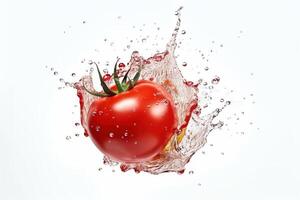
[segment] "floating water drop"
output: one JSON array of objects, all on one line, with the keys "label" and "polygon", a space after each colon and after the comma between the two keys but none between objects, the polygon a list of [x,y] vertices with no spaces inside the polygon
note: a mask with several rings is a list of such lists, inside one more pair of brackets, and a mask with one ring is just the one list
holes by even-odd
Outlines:
[{"label": "floating water drop", "polygon": [[66,140],[70,140],[71,138],[71,136],[66,136]]},{"label": "floating water drop", "polygon": [[211,81],[212,84],[218,84],[220,81],[220,77],[219,76],[215,76]]}]

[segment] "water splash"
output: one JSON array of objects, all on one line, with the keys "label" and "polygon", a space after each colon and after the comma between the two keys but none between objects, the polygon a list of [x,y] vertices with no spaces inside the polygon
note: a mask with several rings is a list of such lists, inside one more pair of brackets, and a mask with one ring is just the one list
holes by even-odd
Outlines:
[{"label": "water splash", "polygon": [[[128,64],[131,69],[129,76],[132,76],[140,66],[142,69],[141,79],[153,81],[163,86],[172,96],[175,103],[178,119],[178,133],[174,134],[170,141],[163,151],[152,160],[146,162],[130,164],[126,163],[120,163],[120,167],[123,172],[132,169],[138,172],[142,171],[154,174],[159,174],[165,172],[172,172],[183,173],[186,165],[194,154],[206,143],[206,139],[209,133],[213,130],[223,126],[223,122],[213,123],[213,121],[218,115],[230,102],[225,104],[222,108],[218,108],[208,115],[200,116],[201,110],[200,103],[198,97],[198,86],[201,82],[195,84],[187,82],[182,75],[176,61],[174,53],[177,45],[176,40],[179,31],[181,20],[180,18],[182,6],[176,12],[177,22],[171,38],[167,44],[164,52],[158,53],[146,59],[141,56],[138,51],[134,51]],[[93,70],[90,70],[90,74],[82,77],[79,82],[72,84],[77,90],[77,94],[80,100],[81,116],[81,124],[85,131],[84,135],[88,137],[87,126],[87,114],[90,106],[93,101],[98,98],[87,93],[83,88],[83,83],[88,90],[94,91],[92,78],[91,74]],[[118,163],[104,156],[104,163],[113,166],[117,165]],[[105,79],[110,86],[112,83],[111,79]],[[122,70],[119,70],[119,76],[123,75]],[[123,65],[122,69],[126,68]]]}]

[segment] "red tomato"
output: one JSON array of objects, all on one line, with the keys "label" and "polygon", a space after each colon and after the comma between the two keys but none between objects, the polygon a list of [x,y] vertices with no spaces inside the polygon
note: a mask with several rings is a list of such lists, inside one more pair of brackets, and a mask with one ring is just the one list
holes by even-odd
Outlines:
[{"label": "red tomato", "polygon": [[95,100],[91,105],[88,114],[88,129],[89,135],[98,148],[107,156],[115,160],[130,163],[137,162],[148,161],[161,152],[174,133],[177,127],[177,117],[175,107],[172,98],[162,86],[150,81],[141,80],[131,89],[111,97],[105,97]]}]

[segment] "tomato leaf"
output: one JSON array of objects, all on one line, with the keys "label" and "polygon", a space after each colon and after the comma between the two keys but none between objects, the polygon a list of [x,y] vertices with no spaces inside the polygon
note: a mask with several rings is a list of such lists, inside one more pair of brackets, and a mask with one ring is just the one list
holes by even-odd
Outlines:
[{"label": "tomato leaf", "polygon": [[117,64],[119,60],[119,57],[116,62],[114,67],[114,71],[113,75],[114,81],[117,87],[119,93],[123,92],[124,90],[124,89],[121,84],[119,80],[119,78],[117,72]]},{"label": "tomato leaf", "polygon": [[141,66],[140,68],[139,66],[138,71],[135,75],[133,79],[133,85],[135,85],[139,78],[141,73]]},{"label": "tomato leaf", "polygon": [[102,87],[104,92],[110,96],[112,96],[116,95],[116,93],[110,90],[104,81],[101,73],[97,64],[97,63],[94,62],[94,63],[96,66],[100,80],[101,84]]},{"label": "tomato leaf", "polygon": [[131,66],[128,71],[126,73],[124,77],[123,76],[122,84],[126,84],[128,75],[130,70],[131,70]]},{"label": "tomato leaf", "polygon": [[107,97],[110,95],[103,93],[97,92],[93,92],[87,89],[84,83],[84,79],[82,82],[83,82],[83,87],[85,91],[92,95],[100,97]]}]

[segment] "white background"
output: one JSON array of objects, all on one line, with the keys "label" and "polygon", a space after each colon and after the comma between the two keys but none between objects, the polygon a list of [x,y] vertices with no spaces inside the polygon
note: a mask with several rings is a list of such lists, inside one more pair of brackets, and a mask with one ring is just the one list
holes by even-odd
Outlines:
[{"label": "white background", "polygon": [[[300,199],[300,163],[299,159],[300,145],[299,113],[300,35],[300,3],[296,0],[232,0],[166,1],[162,0],[142,1],[133,0],[121,1],[94,1],[90,0],[80,1],[37,1],[32,0],[22,1],[7,1],[1,2],[1,47],[0,79],[1,83],[0,148],[0,199],[11,200],[21,199],[30,200],[121,199],[175,199],[187,199],[192,200],[207,199],[290,199]],[[49,69],[45,69],[45,65],[53,66],[66,77],[70,77],[71,72],[80,72],[80,60],[91,55],[95,48],[101,50],[102,38],[113,36],[118,39],[118,34],[127,34],[134,37],[133,25],[152,24],[156,21],[161,28],[160,34],[170,35],[175,23],[174,10],[183,5],[183,26],[193,40],[193,45],[200,48],[208,48],[208,43],[213,40],[224,43],[224,48],[213,58],[214,70],[221,74],[225,84],[239,92],[241,96],[254,93],[255,105],[250,103],[239,109],[252,110],[247,120],[254,122],[254,128],[247,130],[248,126],[241,127],[246,135],[226,134],[219,131],[209,136],[208,143],[215,146],[204,146],[205,154],[197,153],[187,167],[187,171],[193,170],[194,174],[164,174],[157,176],[147,174],[121,173],[118,169],[114,172],[106,166],[100,173],[97,169],[102,166],[101,155],[88,138],[74,136],[75,132],[81,131],[73,125],[78,120],[77,109],[73,107],[77,102],[75,92],[71,89],[59,91],[57,77],[52,76]],[[69,142],[64,138],[68,135],[73,136]],[[110,55],[113,61],[117,55]],[[238,39],[240,30],[244,31]],[[260,131],[254,131],[258,126]],[[123,17],[118,21],[117,16]],[[251,79],[250,73],[255,74]],[[87,22],[84,26],[82,20]],[[155,34],[153,30],[149,35]]]}]

